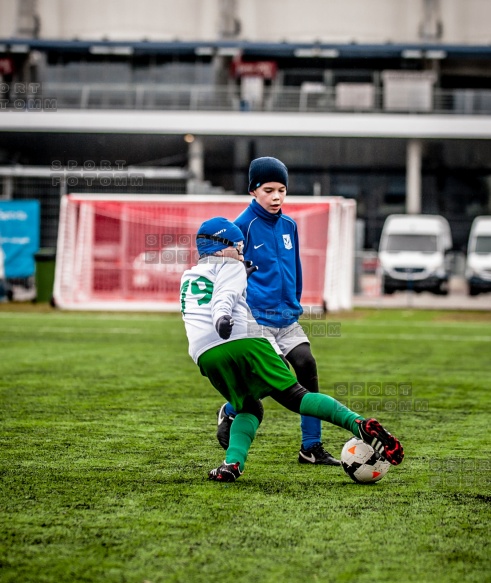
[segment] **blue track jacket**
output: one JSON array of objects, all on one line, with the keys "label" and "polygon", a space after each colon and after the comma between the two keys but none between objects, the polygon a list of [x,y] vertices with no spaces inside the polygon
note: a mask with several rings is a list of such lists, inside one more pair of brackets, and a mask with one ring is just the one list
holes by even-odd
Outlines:
[{"label": "blue track jacket", "polygon": [[303,311],[300,302],[302,290],[302,275],[297,228],[295,221],[280,212],[272,214],[263,209],[254,198],[251,203],[234,221],[244,235],[244,258],[251,261],[258,266],[258,271],[254,272],[248,280],[247,295],[247,302],[256,320],[262,325],[280,328],[288,326],[297,321]]}]

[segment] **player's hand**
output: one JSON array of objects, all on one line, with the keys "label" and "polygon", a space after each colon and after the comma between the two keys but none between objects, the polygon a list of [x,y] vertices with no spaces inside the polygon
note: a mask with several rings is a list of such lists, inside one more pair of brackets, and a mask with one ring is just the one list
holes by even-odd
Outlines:
[{"label": "player's hand", "polygon": [[251,274],[258,270],[258,266],[254,265],[252,261],[248,260],[246,260],[243,262],[246,270],[247,278],[249,278]]},{"label": "player's hand", "polygon": [[232,317],[228,315],[224,315],[219,318],[216,323],[216,329],[219,335],[222,339],[226,339],[230,338],[232,332],[233,324],[234,326],[234,321]]}]

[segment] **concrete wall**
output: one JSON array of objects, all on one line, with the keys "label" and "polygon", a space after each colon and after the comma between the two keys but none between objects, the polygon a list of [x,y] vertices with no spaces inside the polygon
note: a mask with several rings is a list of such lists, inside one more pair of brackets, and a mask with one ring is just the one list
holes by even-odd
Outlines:
[{"label": "concrete wall", "polygon": [[[220,15],[225,9],[240,22],[241,30],[236,38],[252,41],[278,42],[284,40],[291,41],[356,42],[360,43],[417,42],[421,41],[421,27],[425,19],[424,12],[425,0],[110,0],[37,0],[37,10],[41,24],[40,34],[41,38],[139,40],[215,40],[220,38]],[[435,20],[442,22],[442,35],[438,40],[445,43],[486,44],[491,43],[491,0],[432,0],[439,9]],[[16,36],[19,0],[0,0],[0,37]],[[430,23],[429,31],[435,27]]]},{"label": "concrete wall", "polygon": [[0,0],[0,38],[4,38],[14,36],[17,28],[17,0]]},{"label": "concrete wall", "polygon": [[63,38],[98,39],[107,38],[113,40],[154,40],[167,41],[176,39],[185,40],[196,40],[215,37],[217,10],[217,0],[131,0],[37,0],[41,19],[41,38]]}]

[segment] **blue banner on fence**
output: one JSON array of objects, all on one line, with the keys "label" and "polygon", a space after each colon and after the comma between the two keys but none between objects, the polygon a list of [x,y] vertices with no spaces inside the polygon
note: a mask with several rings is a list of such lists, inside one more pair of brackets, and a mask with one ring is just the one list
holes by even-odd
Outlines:
[{"label": "blue banner on fence", "polygon": [[39,242],[40,206],[38,200],[29,200],[0,201],[0,241],[5,257],[5,278],[29,277],[34,274],[35,270],[34,254],[39,250]]}]

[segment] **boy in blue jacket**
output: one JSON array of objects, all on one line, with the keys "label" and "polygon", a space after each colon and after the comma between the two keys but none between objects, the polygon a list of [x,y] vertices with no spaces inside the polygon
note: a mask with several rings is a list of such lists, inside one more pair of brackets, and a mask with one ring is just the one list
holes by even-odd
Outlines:
[{"label": "boy in blue jacket", "polygon": [[[252,160],[249,170],[249,192],[254,197],[248,208],[234,221],[244,235],[244,259],[258,268],[248,280],[247,302],[255,319],[264,329],[265,336],[273,337],[283,356],[291,365],[300,384],[313,393],[319,392],[316,362],[312,354],[309,341],[298,320],[303,311],[300,303],[302,291],[302,269],[300,259],[297,225],[291,218],[283,214],[281,208],[287,193],[288,183],[288,170],[280,160],[272,157],[263,157]],[[321,424],[319,419],[307,416],[301,416],[302,442],[298,458],[299,463],[339,466],[340,462],[324,449],[321,439]],[[217,411],[218,420],[217,439],[225,450],[229,444],[230,428],[236,412],[230,403],[226,403]]]},{"label": "boy in blue jacket", "polygon": [[403,462],[404,452],[401,443],[374,418],[365,419],[328,395],[310,392],[300,385],[275,351],[271,342],[264,338],[260,326],[256,323],[246,302],[247,277],[243,261],[243,234],[237,226],[222,217],[215,217],[203,223],[198,231],[196,241],[199,257],[198,264],[184,272],[181,281],[181,311],[189,343],[189,353],[201,372],[220,393],[236,407],[237,415],[230,428],[230,443],[223,463],[209,472],[208,479],[221,482],[233,482],[242,475],[250,448],[263,417],[262,398],[269,396],[286,408],[296,413],[314,416],[346,429],[369,444],[384,458],[395,466]]}]

